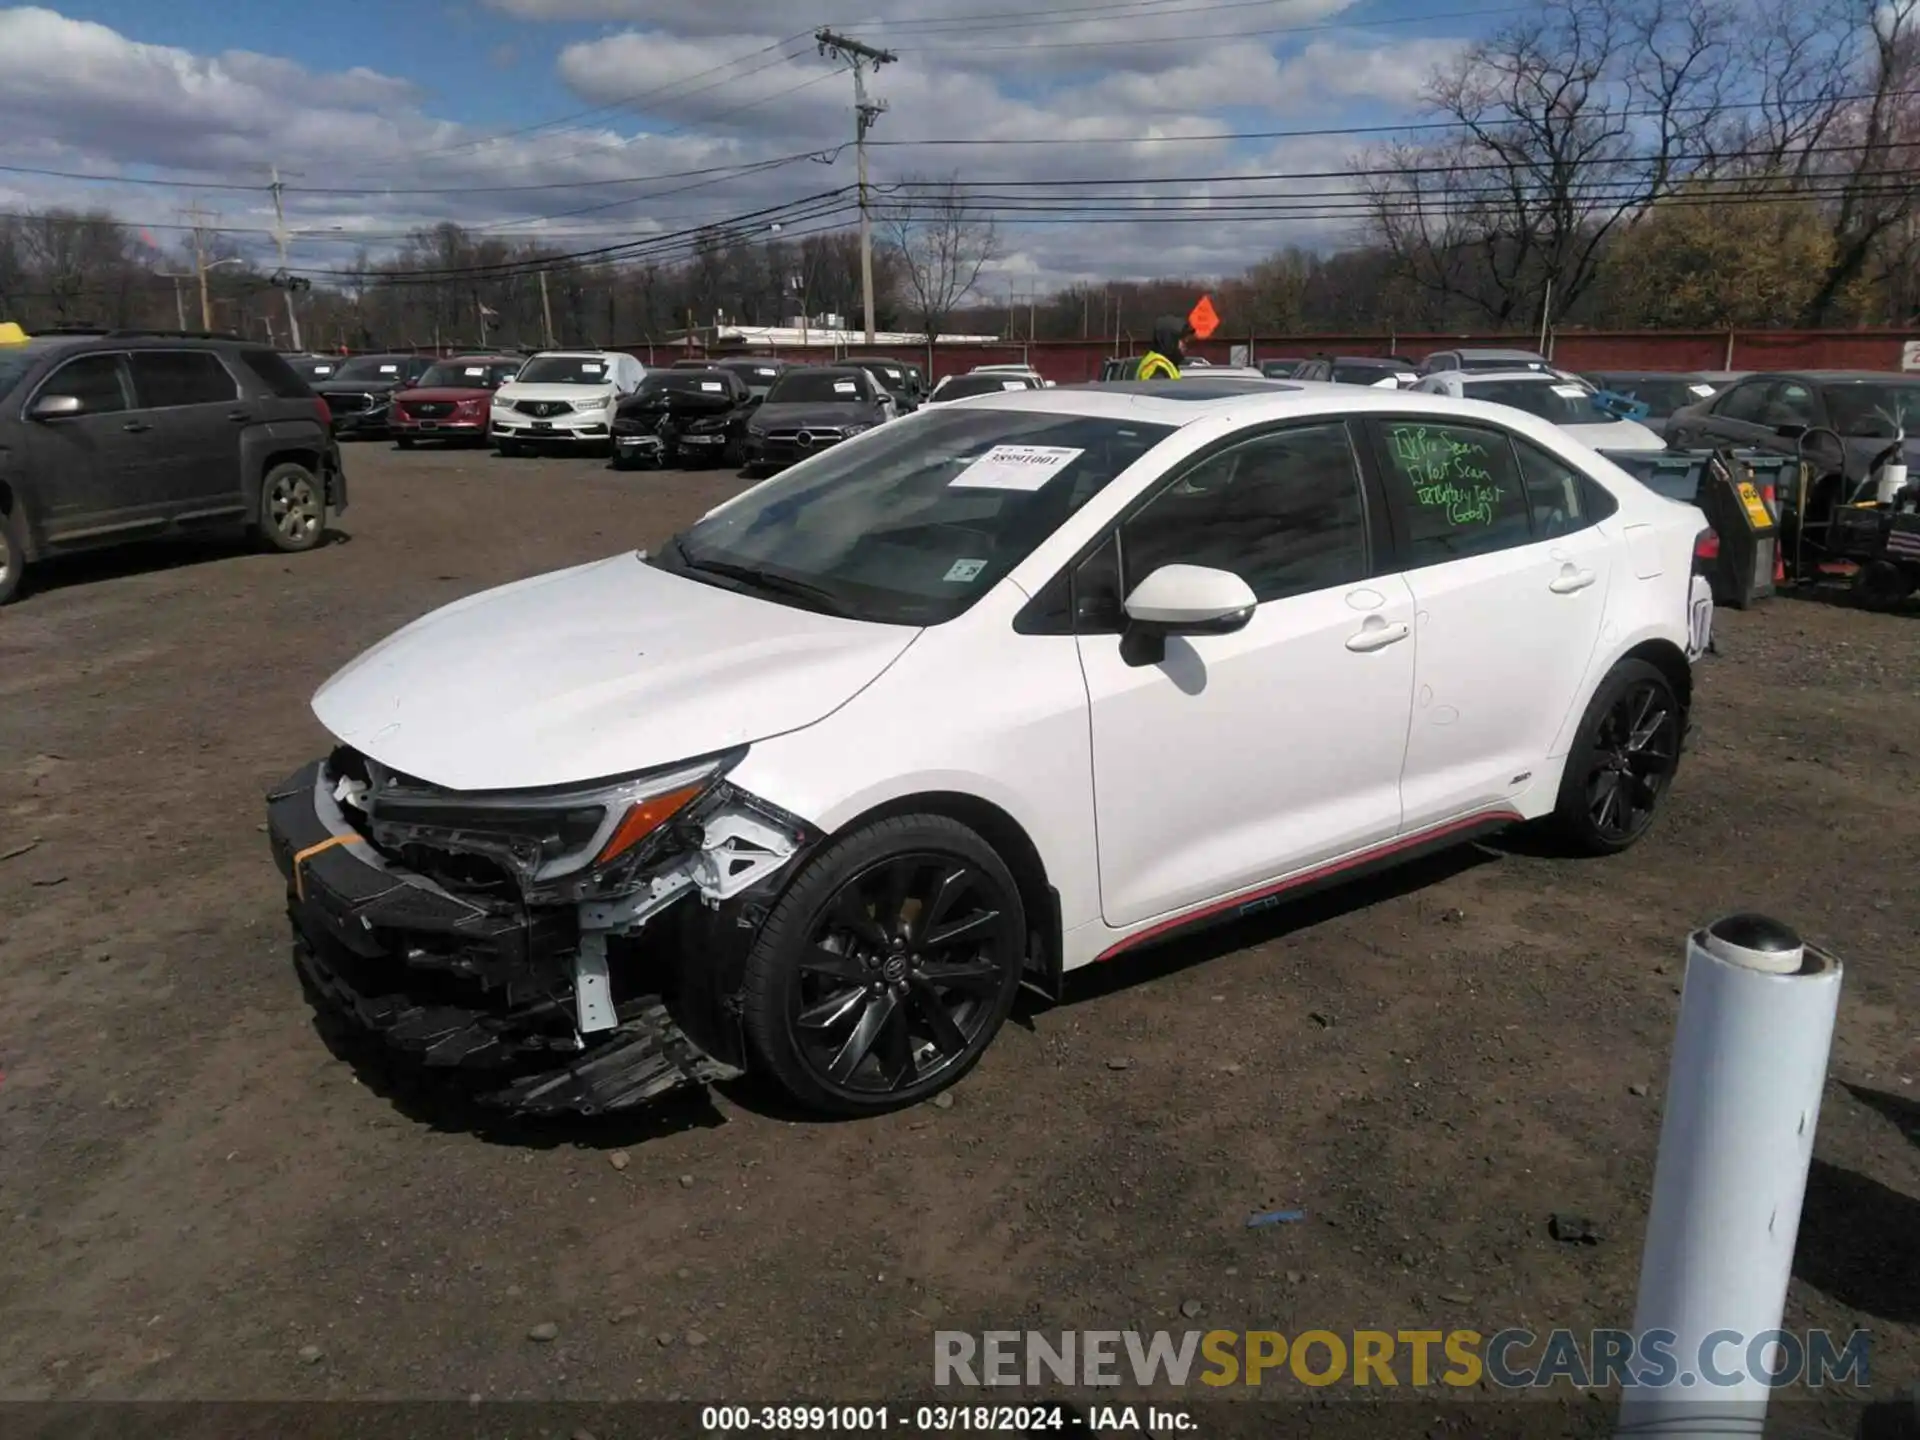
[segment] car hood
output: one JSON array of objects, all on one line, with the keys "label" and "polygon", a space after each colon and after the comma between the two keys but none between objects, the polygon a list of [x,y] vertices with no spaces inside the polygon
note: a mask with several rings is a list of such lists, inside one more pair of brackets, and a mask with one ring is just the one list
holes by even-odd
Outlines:
[{"label": "car hood", "polygon": [[309,382],[315,394],[325,395],[331,393],[355,394],[368,393],[391,393],[404,387],[405,383],[400,377],[377,377],[361,380],[341,380],[335,376]]},{"label": "car hood", "polygon": [[610,380],[602,385],[560,384],[523,384],[511,382],[504,384],[492,393],[500,403],[509,404],[521,401],[564,401],[576,404],[614,393],[614,386]]},{"label": "car hood", "polygon": [[426,388],[403,388],[396,398],[418,402],[457,402],[488,398],[493,392],[483,387],[430,387]]},{"label": "car hood", "polygon": [[766,601],[671,574],[630,553],[489,590],[426,615],[361,655],[328,680],[313,697],[312,712],[335,737],[391,769],[454,790],[519,789],[581,783],[662,766],[808,726],[832,713],[887,669],[919,634],[915,629],[837,618]]},{"label": "car hood", "polygon": [[764,404],[756,411],[755,426],[763,429],[817,426],[825,428],[858,423],[873,423],[879,416],[879,407],[872,402],[835,403],[831,402],[809,402],[786,404]]}]

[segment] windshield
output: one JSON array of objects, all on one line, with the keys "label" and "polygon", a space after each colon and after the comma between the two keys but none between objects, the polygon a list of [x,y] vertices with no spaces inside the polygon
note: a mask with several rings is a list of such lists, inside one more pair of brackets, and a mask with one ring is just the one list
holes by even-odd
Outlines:
[{"label": "windshield", "polygon": [[331,378],[343,380],[397,380],[403,376],[403,361],[394,357],[367,356],[354,358],[344,362]]},{"label": "windshield", "polygon": [[1509,354],[1478,355],[1468,353],[1460,355],[1456,369],[1469,372],[1546,369],[1546,362],[1536,357]]},{"label": "windshield", "polygon": [[857,403],[869,399],[869,392],[862,382],[862,372],[794,371],[786,374],[773,386],[765,402],[771,405],[798,403]]},{"label": "windshield", "polygon": [[1647,404],[1650,418],[1666,418],[1682,407],[1700,402],[1716,393],[1716,386],[1684,376],[1664,377],[1613,377],[1599,376],[1603,388]]},{"label": "windshield", "polygon": [[653,373],[644,380],[638,393],[642,397],[664,395],[671,392],[699,393],[724,396],[731,393],[726,376],[718,371],[673,370]]},{"label": "windshield", "polygon": [[1592,391],[1583,385],[1568,381],[1507,380],[1471,382],[1464,386],[1465,398],[1505,405],[1528,412],[1562,426],[1600,425],[1614,423],[1614,418],[1594,408]]},{"label": "windshield", "polygon": [[1920,429],[1920,381],[1832,381],[1825,387],[1834,429],[1844,436],[1877,439],[1892,439],[1901,433],[1913,438]]},{"label": "windshield", "polygon": [[1018,376],[982,374],[951,378],[941,382],[932,397],[943,402],[981,395],[1024,391],[1036,388],[1030,380]]},{"label": "windshield", "polygon": [[515,378],[518,383],[604,386],[610,382],[609,363],[600,357],[548,355],[534,357],[524,365]]},{"label": "windshield", "polygon": [[900,390],[906,388],[908,383],[904,370],[894,365],[871,364],[860,366],[891,390]]},{"label": "windshield", "polygon": [[416,383],[418,388],[494,388],[513,376],[519,367],[517,362],[488,362],[472,363],[448,360],[431,366]]},{"label": "windshield", "polygon": [[1390,364],[1369,362],[1335,362],[1332,373],[1333,380],[1340,383],[1368,385],[1374,385],[1384,381],[1396,380],[1403,375],[1412,375],[1411,371]]},{"label": "windshield", "polygon": [[655,563],[687,574],[719,574],[752,593],[866,621],[921,626],[957,617],[1124,469],[1173,432],[1173,427],[1109,419],[998,409],[924,410],[817,455],[741,497],[684,532]]},{"label": "windshield", "polygon": [[10,353],[0,350],[0,399],[12,391],[29,369],[33,357],[21,350]]}]

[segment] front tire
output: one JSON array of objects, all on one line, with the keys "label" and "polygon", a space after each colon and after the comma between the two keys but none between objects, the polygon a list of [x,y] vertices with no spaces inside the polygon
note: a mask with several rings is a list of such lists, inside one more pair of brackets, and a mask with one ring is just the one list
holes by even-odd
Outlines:
[{"label": "front tire", "polygon": [[312,471],[297,462],[284,462],[270,468],[262,480],[258,528],[272,549],[285,553],[299,553],[313,550],[323,541],[325,533],[326,503],[324,485]]},{"label": "front tire", "polygon": [[834,842],[809,862],[773,909],[749,952],[744,975],[743,1017],[754,1060],[794,1098],[810,1109],[845,1115],[877,1114],[916,1104],[955,1083],[972,1068],[1005,1021],[1021,983],[1026,923],[1017,885],[1001,857],[978,833],[945,816],[920,814],[875,821]]},{"label": "front tire", "polygon": [[26,565],[25,520],[20,504],[16,503],[0,513],[0,605],[4,605],[14,598],[21,586]]},{"label": "front tire", "polygon": [[1618,853],[1632,846],[1647,832],[1678,768],[1680,744],[1684,733],[1684,710],[1671,683],[1657,667],[1640,660],[1624,660],[1611,671],[1590,701],[1567,759],[1552,825],[1561,838],[1575,852],[1592,856]]}]

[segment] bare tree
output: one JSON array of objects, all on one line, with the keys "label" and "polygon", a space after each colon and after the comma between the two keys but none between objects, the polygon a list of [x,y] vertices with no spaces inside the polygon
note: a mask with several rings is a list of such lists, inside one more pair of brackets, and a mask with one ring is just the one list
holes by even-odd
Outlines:
[{"label": "bare tree", "polygon": [[984,268],[999,256],[999,237],[991,216],[975,209],[956,180],[937,182],[911,179],[900,186],[896,198],[881,214],[882,232],[895,258],[905,306],[931,349],[952,315],[973,292]]},{"label": "bare tree", "polygon": [[1432,143],[1393,145],[1355,162],[1366,198],[1369,234],[1414,282],[1497,323],[1531,322],[1548,302],[1563,312],[1593,286],[1609,237],[1712,158],[1725,107],[1733,28],[1729,0],[1549,0],[1542,8],[1472,47],[1452,66],[1435,74],[1424,95],[1427,112],[1451,134]]}]

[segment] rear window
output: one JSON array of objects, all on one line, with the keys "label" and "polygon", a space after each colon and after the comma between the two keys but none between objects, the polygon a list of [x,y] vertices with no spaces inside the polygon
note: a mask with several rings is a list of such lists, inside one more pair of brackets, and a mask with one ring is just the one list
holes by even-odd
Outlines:
[{"label": "rear window", "polygon": [[242,365],[276,397],[283,399],[311,398],[312,392],[307,382],[288,361],[276,352],[262,349],[244,349],[235,353]]},{"label": "rear window", "polygon": [[138,404],[144,408],[170,408],[230,402],[240,397],[234,378],[216,355],[208,351],[134,350],[129,358]]}]

